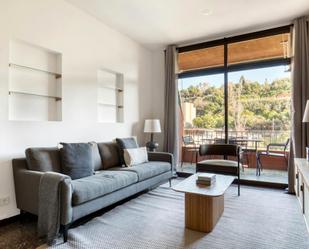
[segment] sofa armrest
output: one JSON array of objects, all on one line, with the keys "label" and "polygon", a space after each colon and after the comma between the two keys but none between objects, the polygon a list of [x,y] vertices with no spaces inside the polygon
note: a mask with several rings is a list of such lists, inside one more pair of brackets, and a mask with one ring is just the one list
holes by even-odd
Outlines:
[{"label": "sofa armrest", "polygon": [[38,213],[38,194],[40,181],[41,177],[44,173],[43,172],[28,170],[27,167],[26,159],[13,159],[12,163],[13,167],[14,180],[17,208],[31,213],[37,215]]},{"label": "sofa armrest", "polygon": [[73,214],[72,201],[72,190],[71,179],[65,179],[61,184],[61,224],[64,225],[70,224],[72,221]]},{"label": "sofa armrest", "polygon": [[[39,191],[40,182],[41,178],[44,174],[44,172],[28,170],[27,165],[26,159],[22,158],[20,159],[13,159],[12,163],[13,167],[14,180],[17,208],[28,212],[33,214],[38,215]],[[71,222],[72,218],[72,204],[71,206],[72,193],[71,180],[67,179],[61,183],[61,224],[65,225]]]},{"label": "sofa armrest", "polygon": [[148,152],[148,160],[151,161],[159,161],[168,162],[172,165],[171,170],[172,172],[174,168],[174,161],[173,154],[165,152]]}]

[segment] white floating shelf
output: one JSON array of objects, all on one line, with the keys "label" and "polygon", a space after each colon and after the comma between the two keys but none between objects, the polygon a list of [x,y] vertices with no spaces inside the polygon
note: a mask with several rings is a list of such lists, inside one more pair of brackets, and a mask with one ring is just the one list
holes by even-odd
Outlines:
[{"label": "white floating shelf", "polygon": [[108,106],[112,107],[123,108],[123,106],[114,104],[104,103],[100,103],[99,101],[98,105]]},{"label": "white floating shelf", "polygon": [[57,77],[57,79],[62,77],[62,75],[58,73],[48,71],[32,67],[21,65],[13,63],[9,63],[9,67],[13,67],[17,68],[30,70],[39,72],[48,74],[53,75],[54,75],[56,79]]},{"label": "white floating shelf", "polygon": [[27,95],[39,97],[52,98],[56,100],[57,101],[63,100],[62,99],[62,98],[57,96],[53,96],[40,94],[27,92],[13,91],[9,91],[9,95],[16,94]]}]

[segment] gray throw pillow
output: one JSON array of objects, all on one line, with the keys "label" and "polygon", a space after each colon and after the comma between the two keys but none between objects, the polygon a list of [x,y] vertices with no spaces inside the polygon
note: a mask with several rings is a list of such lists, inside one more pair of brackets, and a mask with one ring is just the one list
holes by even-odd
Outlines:
[{"label": "gray throw pillow", "polygon": [[126,149],[137,148],[139,147],[135,138],[136,137],[130,137],[126,138],[116,138],[116,141],[117,143],[121,149]]},{"label": "gray throw pillow", "polygon": [[125,165],[124,154],[124,149],[127,149],[138,148],[139,146],[137,142],[135,137],[130,137],[126,138],[116,138],[116,141],[118,145],[120,148],[120,154],[121,162],[124,166]]},{"label": "gray throw pillow", "polygon": [[52,147],[50,148],[29,148],[25,151],[28,168],[30,170],[46,172],[49,171],[60,172],[61,166],[61,161],[60,152],[58,148],[56,147]]},{"label": "gray throw pillow", "polygon": [[93,175],[94,171],[93,170],[93,154],[91,145],[88,143],[60,143],[64,147],[60,149],[62,161],[62,173],[70,176],[73,180]]}]

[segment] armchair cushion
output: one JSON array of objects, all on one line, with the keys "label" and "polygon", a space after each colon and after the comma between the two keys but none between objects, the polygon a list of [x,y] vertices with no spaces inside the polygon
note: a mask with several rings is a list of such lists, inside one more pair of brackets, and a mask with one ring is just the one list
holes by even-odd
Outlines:
[{"label": "armchair cushion", "polygon": [[202,165],[202,164],[207,165],[209,165],[221,167],[238,167],[238,163],[237,161],[227,160],[214,159],[212,160],[206,160],[199,162],[198,163]]},{"label": "armchair cushion", "polygon": [[[222,174],[226,174],[237,175],[239,171],[238,165],[238,163],[237,161],[227,160],[203,160],[205,161],[198,162],[196,167],[196,171],[199,172],[208,172]],[[239,165],[240,167],[241,165],[241,164]]]}]

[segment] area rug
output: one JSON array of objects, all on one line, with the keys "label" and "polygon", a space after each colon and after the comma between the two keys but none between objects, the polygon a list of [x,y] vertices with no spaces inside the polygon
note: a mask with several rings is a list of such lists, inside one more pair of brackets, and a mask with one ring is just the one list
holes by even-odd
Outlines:
[{"label": "area rug", "polygon": [[68,242],[52,247],[58,249],[78,248],[85,249],[97,248],[116,249],[146,249],[150,248],[159,249],[187,248],[216,249],[231,248],[260,249],[309,249],[309,238],[305,223],[298,203],[295,196],[289,195],[279,190],[249,187],[241,187],[241,196],[237,197],[237,190],[235,186],[229,188],[225,196],[225,210],[223,215],[212,232],[208,234],[189,230],[184,228],[184,194],[175,192],[167,187],[161,186],[154,190],[129,201],[96,218],[85,224],[69,230]]}]

